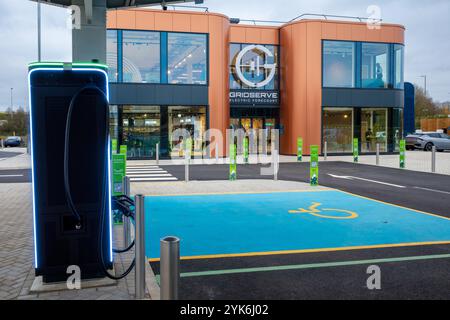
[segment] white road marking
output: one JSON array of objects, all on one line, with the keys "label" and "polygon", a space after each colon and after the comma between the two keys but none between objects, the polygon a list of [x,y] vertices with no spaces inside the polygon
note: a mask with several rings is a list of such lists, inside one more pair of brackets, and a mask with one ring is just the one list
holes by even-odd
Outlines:
[{"label": "white road marking", "polygon": [[145,166],[144,164],[140,166],[127,166],[126,171],[127,175],[130,179],[131,182],[136,181],[142,182],[149,181],[169,181],[178,180],[178,179],[165,170],[157,166],[151,165]]},{"label": "white road marking", "polygon": [[450,195],[450,192],[438,190],[426,188],[420,187],[413,187],[416,189],[428,191],[433,192],[439,193],[446,194]]},{"label": "white road marking", "polygon": [[131,182],[136,181],[141,181],[139,182],[148,181],[169,181],[179,180],[175,177],[167,177],[151,178],[147,177],[145,178],[130,178],[130,180]]},{"label": "white road marking", "polygon": [[0,175],[0,178],[15,177],[22,177],[25,175]]},{"label": "white road marking", "polygon": [[380,184],[394,187],[399,188],[407,188],[406,186],[398,185],[385,182],[367,179],[358,177],[350,176],[342,176],[330,174],[327,174],[330,176],[334,178],[344,179],[349,180],[358,180]]}]

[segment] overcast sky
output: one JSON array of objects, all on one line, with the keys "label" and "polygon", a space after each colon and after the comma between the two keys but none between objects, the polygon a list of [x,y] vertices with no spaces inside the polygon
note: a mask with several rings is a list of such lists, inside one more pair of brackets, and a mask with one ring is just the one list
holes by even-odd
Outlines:
[{"label": "overcast sky", "polygon": [[[428,93],[437,101],[450,101],[450,0],[429,0],[425,1],[413,0],[314,0],[205,0],[204,6],[208,6],[210,11],[223,13],[229,16],[244,19],[276,20],[287,21],[302,13],[319,13],[368,17],[367,8],[372,4],[380,7],[383,21],[402,24],[406,27],[406,53],[405,80],[411,82],[423,85],[422,75],[428,75]],[[37,40],[36,3],[28,0],[0,0],[0,111],[10,106],[11,87],[13,90],[13,106],[27,106],[27,63],[37,60]],[[64,9],[52,6],[42,5],[43,39],[43,60],[54,61],[71,61],[71,32],[66,27],[67,14]]]}]

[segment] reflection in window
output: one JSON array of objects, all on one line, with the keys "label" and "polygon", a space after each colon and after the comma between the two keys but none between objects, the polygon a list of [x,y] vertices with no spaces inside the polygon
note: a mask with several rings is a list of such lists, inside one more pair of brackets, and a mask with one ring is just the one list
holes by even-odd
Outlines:
[{"label": "reflection in window", "polygon": [[323,87],[343,87],[350,88],[355,86],[354,71],[355,67],[354,63],[355,51],[355,44],[351,42],[333,41],[325,41],[323,45]]},{"label": "reflection in window", "polygon": [[193,142],[192,156],[203,156],[203,147],[204,140],[203,140],[206,128],[206,107],[193,107],[171,106],[168,109],[168,126],[170,141],[169,141],[171,153],[171,157],[178,157],[183,156],[185,142],[181,133],[185,130],[189,132]]},{"label": "reflection in window", "polygon": [[117,82],[118,77],[118,73],[117,60],[118,60],[117,53],[117,30],[107,30],[107,57],[108,73],[108,77],[110,82]]},{"label": "reflection in window", "polygon": [[[270,68],[264,68],[264,64],[276,64],[274,77],[268,84],[263,87],[257,88],[247,86],[238,78],[235,67],[237,56],[241,50],[245,48],[249,44],[230,44],[230,77],[229,81],[230,85],[230,89],[249,89],[272,90],[278,90],[278,72],[279,68],[278,59],[278,46],[270,45],[262,45],[270,51],[272,56],[260,50],[254,50],[246,53],[241,62],[241,72],[246,79],[254,83],[264,81],[269,75],[271,71]],[[257,68],[258,64],[260,68]]]},{"label": "reflection in window", "polygon": [[111,105],[109,106],[110,114],[110,118],[109,116],[110,122],[110,135],[111,139],[118,139],[118,106],[116,105]]},{"label": "reflection in window", "polygon": [[123,31],[123,82],[148,83],[160,83],[160,32],[135,31]]},{"label": "reflection in window", "polygon": [[389,44],[369,43],[362,43],[362,88],[387,88],[389,81],[388,77],[389,71]]},{"label": "reflection in window", "polygon": [[127,145],[127,153],[128,157],[155,157],[156,151],[156,144],[160,142],[160,106],[123,106],[122,124],[123,128],[123,144]]},{"label": "reflection in window", "polygon": [[404,47],[405,46],[396,44],[394,45],[395,69],[395,78],[394,87],[397,89],[404,89]]},{"label": "reflection in window", "polygon": [[205,34],[168,33],[168,82],[174,84],[207,84],[207,51],[206,46],[207,42],[207,38]]},{"label": "reflection in window", "polygon": [[353,130],[353,108],[323,108],[323,142],[327,141],[328,152],[335,153],[348,153],[352,152]]}]

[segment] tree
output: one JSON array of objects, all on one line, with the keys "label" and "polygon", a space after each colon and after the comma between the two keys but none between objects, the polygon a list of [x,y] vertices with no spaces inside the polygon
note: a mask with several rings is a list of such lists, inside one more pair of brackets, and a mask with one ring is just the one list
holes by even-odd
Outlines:
[{"label": "tree", "polygon": [[17,136],[26,136],[28,133],[28,115],[23,108],[19,107],[20,108],[16,111],[9,109],[5,112],[4,120],[7,121],[0,128],[0,134],[5,135],[11,135],[15,134]]},{"label": "tree", "polygon": [[432,98],[427,95],[422,87],[415,85],[415,115],[416,127],[420,127],[420,120],[424,118],[429,118],[440,114],[441,110],[438,105],[434,102]]}]

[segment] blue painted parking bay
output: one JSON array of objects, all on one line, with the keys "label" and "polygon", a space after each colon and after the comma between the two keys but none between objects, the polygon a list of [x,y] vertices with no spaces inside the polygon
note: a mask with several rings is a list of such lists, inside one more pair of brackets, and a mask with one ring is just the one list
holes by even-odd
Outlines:
[{"label": "blue painted parking bay", "polygon": [[146,253],[149,258],[159,259],[159,238],[170,235],[181,238],[181,256],[185,258],[202,258],[291,253],[401,246],[450,242],[450,219],[417,211],[333,190],[324,191],[242,194],[221,194],[158,196],[146,197]]}]

